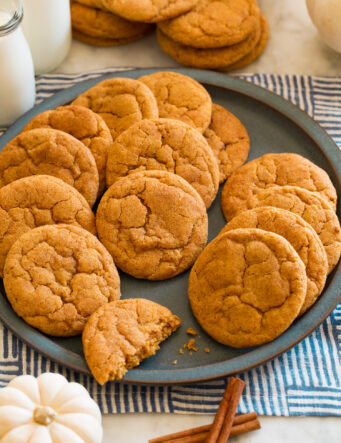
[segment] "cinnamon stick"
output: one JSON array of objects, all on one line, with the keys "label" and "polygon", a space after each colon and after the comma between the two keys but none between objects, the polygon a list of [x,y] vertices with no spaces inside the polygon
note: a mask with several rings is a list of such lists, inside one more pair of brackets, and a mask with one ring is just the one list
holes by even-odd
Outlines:
[{"label": "cinnamon stick", "polygon": [[[214,421],[206,439],[204,443],[225,443],[227,440],[231,430],[241,394],[244,388],[245,384],[242,380],[232,377],[231,377],[227,386],[215,417]],[[220,439],[223,429],[224,431],[225,441],[221,437]]]},{"label": "cinnamon stick", "polygon": [[[185,443],[185,440],[179,440],[188,437],[192,437],[187,443],[200,443],[204,442],[212,425],[212,424],[202,426],[193,428],[175,433],[156,438],[148,441],[151,443]],[[247,414],[243,414],[236,416],[233,422],[233,426],[231,431],[231,435],[239,435],[260,428],[260,424],[258,420],[256,412],[252,412]]]}]

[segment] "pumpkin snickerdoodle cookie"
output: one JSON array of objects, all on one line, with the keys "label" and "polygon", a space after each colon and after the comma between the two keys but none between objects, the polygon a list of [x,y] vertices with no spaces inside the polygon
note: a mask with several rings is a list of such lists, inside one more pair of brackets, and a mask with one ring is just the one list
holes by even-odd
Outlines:
[{"label": "pumpkin snickerdoodle cookie", "polygon": [[243,165],[247,159],[250,147],[250,140],[246,129],[237,117],[221,106],[213,103],[211,122],[209,126],[203,134],[211,148],[218,162],[220,171],[220,183],[222,183],[238,168]]},{"label": "pumpkin snickerdoodle cookie", "polygon": [[216,48],[233,45],[246,39],[259,25],[259,9],[256,0],[199,0],[195,7],[188,12],[176,18],[161,22],[158,25],[161,31],[172,40],[181,44],[197,48]]},{"label": "pumpkin snickerdoodle cookie", "polygon": [[198,0],[101,0],[102,4],[105,8],[118,15],[132,21],[149,22],[157,22],[181,15],[194,7]]},{"label": "pumpkin snickerdoodle cookie", "polygon": [[97,167],[93,156],[90,150],[81,142],[72,136],[64,132],[49,128],[38,128],[21,133],[9,142],[3,149],[0,154],[0,186],[4,186],[14,181],[27,176],[36,175],[51,175],[61,179],[78,190],[85,198],[91,206],[95,203],[98,194],[99,182],[99,177]]},{"label": "pumpkin snickerdoodle cookie", "polygon": [[110,132],[105,122],[100,116],[89,109],[81,106],[70,105],[68,106],[62,106],[52,110],[48,110],[36,116],[23,128],[22,132],[38,128],[50,128],[59,130],[68,133],[80,141],[90,149],[95,159],[99,175],[99,194],[102,194],[105,188],[105,178],[107,157],[109,148],[113,142]]},{"label": "pumpkin snickerdoodle cookie", "polygon": [[82,339],[85,357],[91,371],[98,383],[103,384],[110,380],[120,380],[128,370],[140,364],[142,360],[154,354],[159,348],[159,344],[170,336],[180,326],[181,320],[165,307],[146,299],[128,299],[115,301],[102,306],[91,315],[83,331]]},{"label": "pumpkin snickerdoodle cookie", "polygon": [[328,263],[327,256],[322,243],[314,229],[298,215],[289,211],[273,207],[258,207],[241,213],[233,218],[222,230],[220,234],[239,228],[255,228],[276,233],[288,240],[300,257],[306,267],[307,281],[307,291],[305,299],[300,311],[300,315],[304,313],[316,300],[321,293],[324,287],[328,272]]},{"label": "pumpkin snickerdoodle cookie", "polygon": [[206,130],[210,123],[212,108],[212,101],[210,96],[206,89],[199,83],[190,77],[176,72],[161,71],[141,77],[139,80],[148,86],[156,98],[159,111],[159,117],[180,120],[195,128],[202,133]]},{"label": "pumpkin snickerdoodle cookie", "polygon": [[97,308],[106,303],[120,298],[120,279],[114,263],[110,255],[96,237],[80,227],[65,225],[45,225],[29,231],[22,235],[11,248],[7,256],[4,269],[4,284],[7,296],[15,312],[29,324],[45,333],[55,336],[71,336],[79,334],[83,329],[88,318]]},{"label": "pumpkin snickerdoodle cookie", "polygon": [[71,16],[73,29],[87,36],[102,39],[111,39],[118,40],[133,39],[141,36],[149,32],[153,28],[152,24],[133,22],[129,21],[110,12],[104,11],[83,5],[73,1],[71,3]]},{"label": "pumpkin snickerdoodle cookie", "polygon": [[132,173],[144,170],[165,170],[181,176],[192,185],[203,199],[207,208],[211,205],[218,191],[219,181],[219,172],[216,160],[204,137],[196,130],[190,126],[180,121],[171,119],[156,119],[152,120],[143,120],[129,128],[118,137],[109,152],[107,167],[107,185],[109,186],[120,178]]},{"label": "pumpkin snickerdoodle cookie", "polygon": [[212,48],[204,49],[194,48],[190,46],[182,45],[166,36],[158,27],[157,32],[157,38],[160,45],[164,52],[174,59],[179,63],[184,65],[202,69],[214,69],[223,68],[226,66],[236,62],[246,56],[256,45],[259,40],[261,33],[261,28],[259,24],[255,31],[251,32],[249,36],[244,40],[233,45],[219,48]]},{"label": "pumpkin snickerdoodle cookie", "polygon": [[126,78],[116,77],[102,81],[82,94],[74,100],[73,104],[87,107],[100,115],[104,120],[108,126],[114,139],[131,125],[143,119],[148,118],[150,119],[159,117],[158,107],[154,96],[150,89],[143,83],[137,80]]},{"label": "pumpkin snickerdoodle cookie", "polygon": [[288,328],[297,316],[303,304],[306,295],[307,281],[304,264],[294,249],[287,240],[277,234],[257,229],[235,229],[219,236],[208,245],[198,258],[190,273],[188,291],[190,303],[195,317],[208,334],[219,342],[232,347],[241,348],[260,345],[273,340]]},{"label": "pumpkin snickerdoodle cookie", "polygon": [[102,47],[108,47],[124,45],[135,41],[145,36],[145,34],[138,35],[134,37],[123,39],[115,39],[96,37],[90,36],[80,32],[73,28],[72,33],[72,37],[84,43],[95,46]]},{"label": "pumpkin snickerdoodle cookie", "polygon": [[48,224],[67,224],[79,226],[94,234],[96,233],[95,222],[95,217],[84,197],[74,188],[61,180],[52,176],[40,175],[35,175],[15,181],[0,189],[0,276],[2,276],[5,259],[10,248],[19,237],[26,232],[36,227]]},{"label": "pumpkin snickerdoodle cookie", "polygon": [[255,159],[242,166],[232,174],[225,184],[222,192],[221,201],[222,209],[225,217],[228,221],[238,212],[247,208],[246,201],[251,197],[266,188],[271,187],[276,185],[281,186],[289,185],[296,186],[315,192],[323,198],[334,208],[336,207],[337,196],[336,191],[327,173],[322,169],[307,159],[297,154],[291,153],[281,153],[277,154],[271,153]]},{"label": "pumpkin snickerdoodle cookie", "polygon": [[288,210],[302,217],[306,222],[310,224],[317,233],[325,249],[328,260],[329,272],[332,271],[338,262],[341,254],[341,230],[339,220],[332,207],[319,194],[294,186],[277,186],[262,190],[246,201],[246,207],[250,209],[258,207],[271,206]]},{"label": "pumpkin snickerdoodle cookie", "polygon": [[170,278],[183,272],[191,266],[203,248],[207,240],[208,226],[206,209],[202,199],[192,186],[180,177],[169,172],[151,170],[132,174],[118,180],[106,191],[99,204],[96,216],[96,221],[99,238],[112,255],[117,266],[125,272],[137,278],[153,280],[161,280]]}]

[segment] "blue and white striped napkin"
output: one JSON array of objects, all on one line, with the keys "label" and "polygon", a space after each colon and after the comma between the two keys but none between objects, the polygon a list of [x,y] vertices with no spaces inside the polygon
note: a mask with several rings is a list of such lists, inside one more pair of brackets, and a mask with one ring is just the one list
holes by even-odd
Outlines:
[{"label": "blue and white striped napkin", "polygon": [[[239,412],[247,412],[254,410],[260,415],[296,415],[341,416],[341,302],[329,317],[308,337],[289,351],[263,365],[238,375],[247,383],[240,405]],[[184,386],[138,386],[114,383],[101,387],[91,377],[71,371],[47,359],[24,344],[0,324],[0,386],[5,386],[13,377],[23,374],[37,375],[47,371],[58,372],[73,380],[83,384],[97,402],[104,413],[152,412],[185,413],[215,413],[227,381],[223,380]],[[341,77],[323,77],[251,74],[242,76],[246,80],[269,89],[293,102],[307,112],[327,130],[341,148]],[[57,92],[84,80],[119,70],[115,69],[98,71],[80,75],[48,75],[37,78],[37,104]]]}]

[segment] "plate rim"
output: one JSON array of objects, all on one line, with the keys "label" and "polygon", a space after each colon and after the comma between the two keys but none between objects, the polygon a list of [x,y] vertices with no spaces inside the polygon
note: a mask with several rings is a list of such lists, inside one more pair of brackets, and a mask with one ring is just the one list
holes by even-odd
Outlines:
[{"label": "plate rim", "polygon": [[[35,106],[11,125],[0,138],[0,148],[16,135],[25,124],[35,115],[48,109],[65,104],[90,87],[105,79],[122,76],[136,78],[142,75],[160,71],[175,71],[192,77],[206,85],[217,87],[236,92],[260,103],[280,114],[290,121],[308,136],[326,159],[337,183],[337,188],[341,189],[341,151],[335,142],[325,129],[306,112],[293,103],[272,91],[237,77],[210,71],[182,68],[159,67],[161,68],[135,68],[103,74],[99,71],[97,76],[80,82],[53,95]],[[335,293],[330,304],[326,302],[325,297],[320,298],[308,312],[299,319],[274,341],[256,348],[246,353],[221,362],[181,369],[143,369],[139,368],[130,370],[120,382],[124,383],[145,384],[181,384],[201,382],[220,378],[250,369],[274,358],[287,351],[305,338],[323,322],[341,300],[341,291],[337,286],[341,287],[341,263],[339,263],[330,278],[327,293]],[[72,351],[65,348],[51,338],[41,333],[28,325],[15,314],[8,302],[4,289],[0,286],[0,319],[12,332],[29,346],[50,359],[77,372],[90,374],[84,358]],[[5,318],[2,311],[4,307],[10,310],[15,320],[23,323],[22,332]],[[54,352],[45,349],[39,343],[47,345],[52,343]],[[287,344],[278,347],[278,341],[286,340]],[[237,368],[235,363],[241,360],[246,362]],[[317,318],[320,310],[324,311],[322,317]],[[260,352],[263,356],[259,358],[255,356]],[[310,318],[315,320],[308,326]],[[327,148],[321,147],[326,142]],[[303,327],[303,332],[296,334]],[[65,354],[68,361],[62,358]],[[225,367],[232,364],[231,369]]]}]

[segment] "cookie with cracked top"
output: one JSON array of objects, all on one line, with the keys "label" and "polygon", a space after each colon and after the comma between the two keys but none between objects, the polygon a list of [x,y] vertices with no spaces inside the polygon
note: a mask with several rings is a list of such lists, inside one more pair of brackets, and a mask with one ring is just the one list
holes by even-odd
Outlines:
[{"label": "cookie with cracked top", "polygon": [[205,331],[220,343],[237,348],[243,348],[260,345],[274,340],[290,326],[299,313],[306,295],[307,281],[304,264],[294,249],[286,239],[277,234],[259,229],[235,229],[220,235],[209,244],[200,255],[192,268],[189,279],[188,294],[192,310],[196,318]]},{"label": "cookie with cracked top", "polygon": [[23,234],[31,229],[44,225],[61,224],[68,224],[78,226],[83,228],[96,235],[95,221],[95,217],[89,205],[85,199],[74,187],[70,186],[61,180],[52,176],[40,175],[36,175],[17,180],[0,189],[0,276],[2,276],[5,259],[10,248],[17,239]]},{"label": "cookie with cracked top", "polygon": [[306,222],[310,224],[317,233],[326,251],[328,261],[329,273],[334,269],[340,258],[341,252],[341,232],[340,223],[334,209],[318,194],[296,186],[275,186],[261,191],[254,195],[245,202],[248,209],[265,206],[271,206],[288,210],[301,216]]},{"label": "cookie with cracked top", "polygon": [[29,231],[22,235],[12,246],[7,256],[4,269],[4,281],[7,297],[15,312],[29,324],[47,334],[64,337],[77,335],[82,331],[88,318],[96,309],[102,305],[120,298],[120,279],[114,263],[109,253],[96,237],[80,227],[65,225],[45,225]]},{"label": "cookie with cracked top", "polygon": [[156,98],[159,111],[159,117],[180,120],[195,128],[202,133],[206,130],[210,123],[212,108],[212,101],[210,96],[206,89],[199,83],[190,77],[176,72],[166,71],[159,71],[139,78],[139,80],[148,86]]},{"label": "cookie with cracked top", "polygon": [[181,15],[194,7],[198,0],[101,0],[103,6],[110,11],[129,20],[143,22],[154,23]]},{"label": "cookie with cracked top", "polygon": [[107,157],[109,148],[113,142],[110,132],[105,122],[100,116],[89,109],[81,106],[71,105],[66,106],[60,106],[55,109],[45,111],[37,115],[23,128],[22,132],[38,128],[47,128],[56,129],[67,133],[71,135],[82,142],[85,146],[89,148],[95,159],[99,175],[99,195],[103,194],[105,187],[105,177]]},{"label": "cookie with cracked top", "polygon": [[49,128],[38,128],[23,132],[10,141],[3,149],[0,154],[0,186],[4,186],[12,182],[21,178],[33,175],[51,175],[61,179],[68,184],[76,188],[85,198],[91,207],[95,202],[98,194],[99,184],[99,175],[94,157],[89,149],[81,142],[74,137],[62,131]]},{"label": "cookie with cracked top", "polygon": [[143,83],[137,80],[128,78],[115,77],[101,82],[83,93],[73,101],[73,104],[83,106],[89,108],[100,115],[104,120],[109,128],[114,139],[131,125],[146,118],[150,119],[159,117],[158,107],[154,96],[151,90]]},{"label": "cookie with cracked top", "polygon": [[208,232],[208,223],[206,210],[203,200],[194,188],[180,176],[164,171],[151,170],[134,173],[118,180],[106,191],[99,204],[96,216],[96,222],[99,238],[112,255],[117,266],[125,272],[137,278],[153,280],[162,280],[170,278],[183,272],[191,266],[206,244]]},{"label": "cookie with cracked top", "polygon": [[239,43],[247,38],[259,25],[259,9],[256,0],[199,0],[195,7],[188,12],[176,18],[161,22],[158,25],[162,32],[174,41],[187,46],[198,48],[216,48],[228,46]]},{"label": "cookie with cracked top", "polygon": [[295,213],[279,208],[263,206],[241,212],[231,220],[222,230],[219,235],[234,229],[243,228],[255,228],[276,233],[288,240],[298,254],[305,265],[307,277],[307,293],[299,314],[302,315],[316,300],[323,290],[326,280],[328,272],[328,262],[326,253],[322,243],[312,226]]},{"label": "cookie with cracked top", "polygon": [[250,140],[246,129],[238,118],[226,109],[219,105],[213,103],[211,121],[209,126],[203,134],[211,148],[218,162],[220,174],[220,183],[222,183],[238,168],[244,164],[247,159],[250,148]]},{"label": "cookie with cracked top", "polygon": [[108,187],[120,178],[141,170],[165,170],[181,176],[192,185],[203,199],[207,208],[211,205],[218,191],[219,181],[219,172],[216,159],[205,139],[199,132],[190,126],[178,120],[168,119],[158,119],[150,120],[146,119],[130,127],[117,138],[109,151],[107,166],[107,183]]},{"label": "cookie with cracked top", "polygon": [[147,299],[129,299],[125,300],[119,300],[103,305],[92,314],[84,328],[82,338],[85,357],[91,371],[96,380],[102,385],[108,381],[121,379],[128,370],[140,364],[142,360],[154,354],[159,349],[159,345],[180,326],[181,320],[167,308]]},{"label": "cookie with cracked top", "polygon": [[247,207],[246,203],[249,198],[266,188],[274,186],[284,186],[288,185],[300,187],[316,193],[326,200],[334,209],[336,206],[337,196],[336,191],[327,173],[322,169],[304,157],[300,155],[292,153],[270,153],[255,159],[242,166],[231,175],[224,186],[221,197],[221,203],[223,212],[226,220],[230,220],[234,215]]}]

